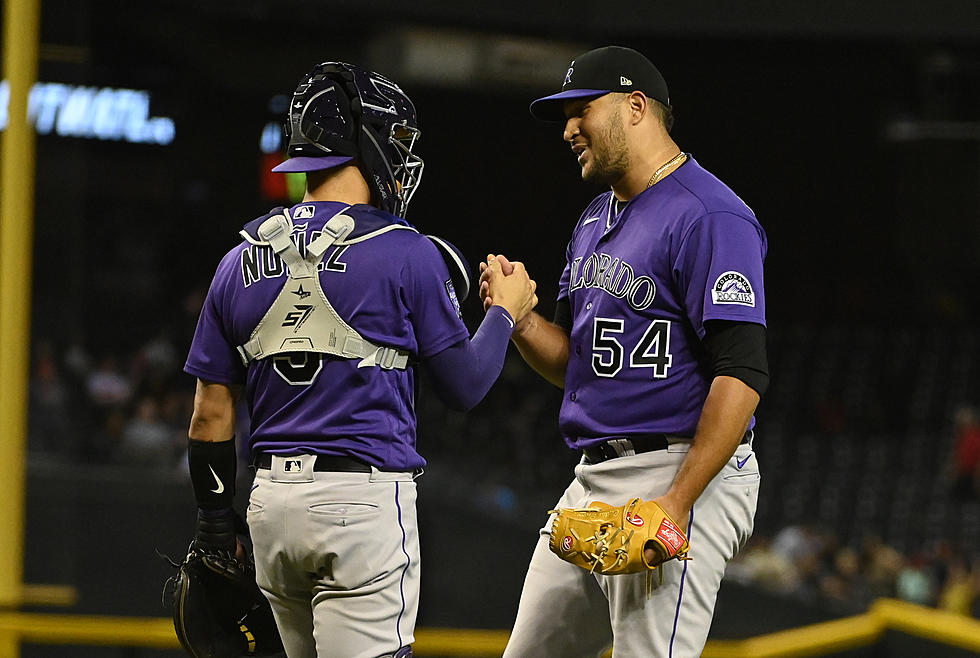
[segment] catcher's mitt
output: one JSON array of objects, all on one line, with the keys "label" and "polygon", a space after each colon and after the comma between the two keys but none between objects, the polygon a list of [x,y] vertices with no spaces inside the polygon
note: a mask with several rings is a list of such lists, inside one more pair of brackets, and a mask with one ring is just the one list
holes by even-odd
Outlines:
[{"label": "catcher's mitt", "polygon": [[193,542],[182,564],[166,558],[178,572],[163,586],[164,605],[171,609],[177,636],[184,649],[195,658],[237,658],[241,656],[267,656],[282,653],[283,647],[269,603],[256,584],[254,566],[250,560],[243,562],[225,551],[214,551],[197,547]]},{"label": "catcher's mitt", "polygon": [[[556,514],[550,534],[550,549],[561,558],[591,572],[612,575],[645,572],[655,569],[668,559],[686,560],[689,546],[686,536],[677,523],[672,520],[658,503],[634,498],[625,505],[616,507],[597,501],[584,508],[565,508],[548,511]],[[657,554],[652,563],[644,559],[644,548],[652,548]]]}]

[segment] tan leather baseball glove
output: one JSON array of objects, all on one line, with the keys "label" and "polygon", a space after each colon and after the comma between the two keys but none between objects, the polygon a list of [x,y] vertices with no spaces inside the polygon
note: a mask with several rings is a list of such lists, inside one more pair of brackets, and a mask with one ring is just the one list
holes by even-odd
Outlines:
[{"label": "tan leather baseball glove", "polygon": [[[550,536],[550,549],[561,558],[586,570],[606,575],[626,574],[652,571],[669,559],[685,560],[690,547],[685,534],[674,520],[670,518],[658,503],[634,498],[625,505],[616,507],[597,501],[584,508],[565,508],[548,511],[556,514]],[[647,546],[658,553],[651,563],[644,560],[644,550]]]}]

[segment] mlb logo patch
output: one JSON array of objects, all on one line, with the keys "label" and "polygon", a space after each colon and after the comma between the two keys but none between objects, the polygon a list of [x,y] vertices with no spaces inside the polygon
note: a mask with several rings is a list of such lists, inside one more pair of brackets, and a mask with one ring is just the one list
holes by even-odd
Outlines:
[{"label": "mlb logo patch", "polygon": [[445,283],[445,287],[449,298],[458,317],[461,319],[462,315],[461,309],[454,287],[451,280],[447,280]]},{"label": "mlb logo patch", "polygon": [[314,206],[310,205],[304,205],[296,208],[293,213],[293,219],[308,219],[314,217]]},{"label": "mlb logo patch", "polygon": [[315,460],[315,455],[302,454],[284,456],[272,455],[270,478],[273,482],[286,482],[290,483],[315,481],[313,467]]},{"label": "mlb logo patch", "polygon": [[726,271],[718,277],[712,288],[712,300],[714,304],[734,304],[755,307],[755,297],[753,289],[747,277],[737,271]]}]

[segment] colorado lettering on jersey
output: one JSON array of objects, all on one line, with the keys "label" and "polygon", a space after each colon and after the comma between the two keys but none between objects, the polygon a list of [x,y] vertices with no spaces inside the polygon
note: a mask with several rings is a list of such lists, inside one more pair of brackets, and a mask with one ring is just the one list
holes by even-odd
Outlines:
[{"label": "colorado lettering on jersey", "polygon": [[656,296],[656,285],[653,279],[646,275],[636,275],[632,266],[627,262],[604,253],[593,253],[588,258],[580,257],[571,262],[569,293],[581,288],[598,288],[619,299],[625,299],[632,308],[639,311],[649,308]]},{"label": "colorado lettering on jersey", "polygon": [[[286,268],[280,257],[268,246],[250,245],[241,252],[241,270],[243,283],[246,288],[263,278],[277,278],[283,276],[286,272]],[[317,266],[318,271],[346,272],[347,264],[339,259],[350,245],[335,245]],[[302,257],[307,257],[307,245],[321,235],[323,231],[312,231],[308,237],[306,233],[307,224],[297,225],[292,236]]]}]

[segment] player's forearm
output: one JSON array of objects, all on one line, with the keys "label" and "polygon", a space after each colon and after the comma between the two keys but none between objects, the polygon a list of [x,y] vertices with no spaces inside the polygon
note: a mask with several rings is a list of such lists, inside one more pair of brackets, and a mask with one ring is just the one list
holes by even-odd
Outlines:
[{"label": "player's forearm", "polygon": [[234,441],[234,405],[238,392],[226,385],[198,379],[194,403],[194,410],[188,432],[188,468],[198,507],[198,517],[194,545],[213,550],[233,551],[236,547],[235,515],[232,508],[236,487],[237,458]]},{"label": "player's forearm", "polygon": [[227,385],[205,381],[198,379],[194,402],[194,408],[188,432],[189,437],[195,440],[212,442],[230,440],[234,435],[234,404],[238,393]]},{"label": "player's forearm", "polygon": [[500,307],[493,307],[487,313],[478,330],[470,340],[464,340],[426,359],[424,365],[434,384],[434,389],[441,400],[453,409],[467,411],[481,401],[501,372],[505,359],[509,339],[515,323],[506,310]]},{"label": "player's forearm", "polygon": [[714,379],[705,402],[693,442],[668,492],[661,503],[674,519],[685,518],[697,499],[711,481],[731,458],[743,437],[760,398],[756,392],[738,379],[726,376],[719,376]]},{"label": "player's forearm", "polygon": [[565,376],[569,359],[569,336],[562,328],[546,320],[538,313],[532,311],[517,328],[511,338],[526,362],[545,379],[560,388],[564,388]]}]

